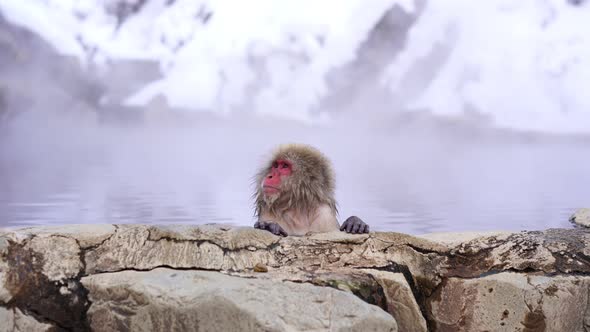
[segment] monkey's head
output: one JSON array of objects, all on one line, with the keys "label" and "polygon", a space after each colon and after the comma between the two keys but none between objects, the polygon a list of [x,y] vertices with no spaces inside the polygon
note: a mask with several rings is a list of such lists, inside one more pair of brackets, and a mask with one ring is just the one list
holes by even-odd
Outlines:
[{"label": "monkey's head", "polygon": [[311,146],[299,144],[286,144],[278,147],[268,162],[258,173],[256,179],[257,189],[256,194],[256,213],[258,217],[264,210],[276,215],[281,215],[289,210],[293,210],[305,213],[312,213],[321,204],[328,204],[336,212],[336,203],[334,197],[334,189],[335,183],[332,168],[328,159],[319,151]]}]

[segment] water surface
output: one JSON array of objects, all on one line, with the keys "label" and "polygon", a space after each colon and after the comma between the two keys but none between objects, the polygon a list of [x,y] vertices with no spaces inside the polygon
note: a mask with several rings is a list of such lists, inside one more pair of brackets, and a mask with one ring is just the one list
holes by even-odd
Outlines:
[{"label": "water surface", "polygon": [[50,116],[21,117],[2,127],[0,134],[0,226],[107,223],[190,224],[221,223],[248,226],[254,223],[252,203],[253,175],[272,147],[281,142],[308,142],[323,150],[334,163],[337,177],[337,198],[342,219],[354,213],[370,224],[373,230],[403,232],[417,234],[432,232],[490,230],[533,230],[554,227],[572,227],[567,219],[576,208],[590,206],[590,147],[585,139],[522,136],[478,130],[448,129],[438,130],[430,125],[402,126],[380,122],[366,125],[344,122],[322,127],[311,127],[268,120],[237,119],[204,119],[123,126],[108,124],[98,125],[76,119],[60,119]]}]

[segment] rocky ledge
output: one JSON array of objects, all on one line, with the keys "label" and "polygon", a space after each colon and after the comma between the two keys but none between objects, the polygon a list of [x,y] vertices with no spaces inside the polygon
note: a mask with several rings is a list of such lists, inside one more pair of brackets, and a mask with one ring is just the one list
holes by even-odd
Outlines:
[{"label": "rocky ledge", "polygon": [[282,238],[260,230],[219,226],[78,225],[59,227],[37,227],[0,231],[0,331],[86,330],[105,331],[150,330],[239,331],[587,331],[590,325],[589,293],[590,279],[590,231],[582,228],[506,233],[435,235],[417,237],[396,233],[376,233],[353,235],[339,232]]}]

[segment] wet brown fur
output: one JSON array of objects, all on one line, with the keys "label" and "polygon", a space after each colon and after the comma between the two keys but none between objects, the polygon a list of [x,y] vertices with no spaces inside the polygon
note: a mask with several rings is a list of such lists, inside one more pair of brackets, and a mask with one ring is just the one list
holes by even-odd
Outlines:
[{"label": "wet brown fur", "polygon": [[[300,213],[308,216],[316,211],[318,207],[324,204],[330,207],[334,214],[337,215],[337,205],[334,198],[335,184],[334,173],[330,161],[318,150],[308,145],[298,144],[285,144],[278,147],[274,152],[268,163],[258,171],[255,179],[256,183],[255,201],[256,217],[260,217],[265,211],[276,216],[282,216],[289,211]],[[281,183],[280,194],[276,199],[270,199],[263,194],[261,184],[271,169],[273,162],[279,159],[289,160],[292,164],[292,174]]]}]

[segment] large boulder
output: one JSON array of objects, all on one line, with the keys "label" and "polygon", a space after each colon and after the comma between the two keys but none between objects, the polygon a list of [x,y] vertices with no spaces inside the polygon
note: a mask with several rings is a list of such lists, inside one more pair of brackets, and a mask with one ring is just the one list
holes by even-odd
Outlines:
[{"label": "large boulder", "polygon": [[268,279],[241,278],[210,271],[177,271],[167,268],[158,268],[147,272],[127,271],[110,274],[100,274],[83,278],[82,283],[89,291],[89,297],[92,303],[88,315],[92,331],[147,331],[156,330],[179,331],[376,331],[398,331],[395,319],[377,306],[370,305],[349,293],[330,288],[301,283],[273,281]]}]

